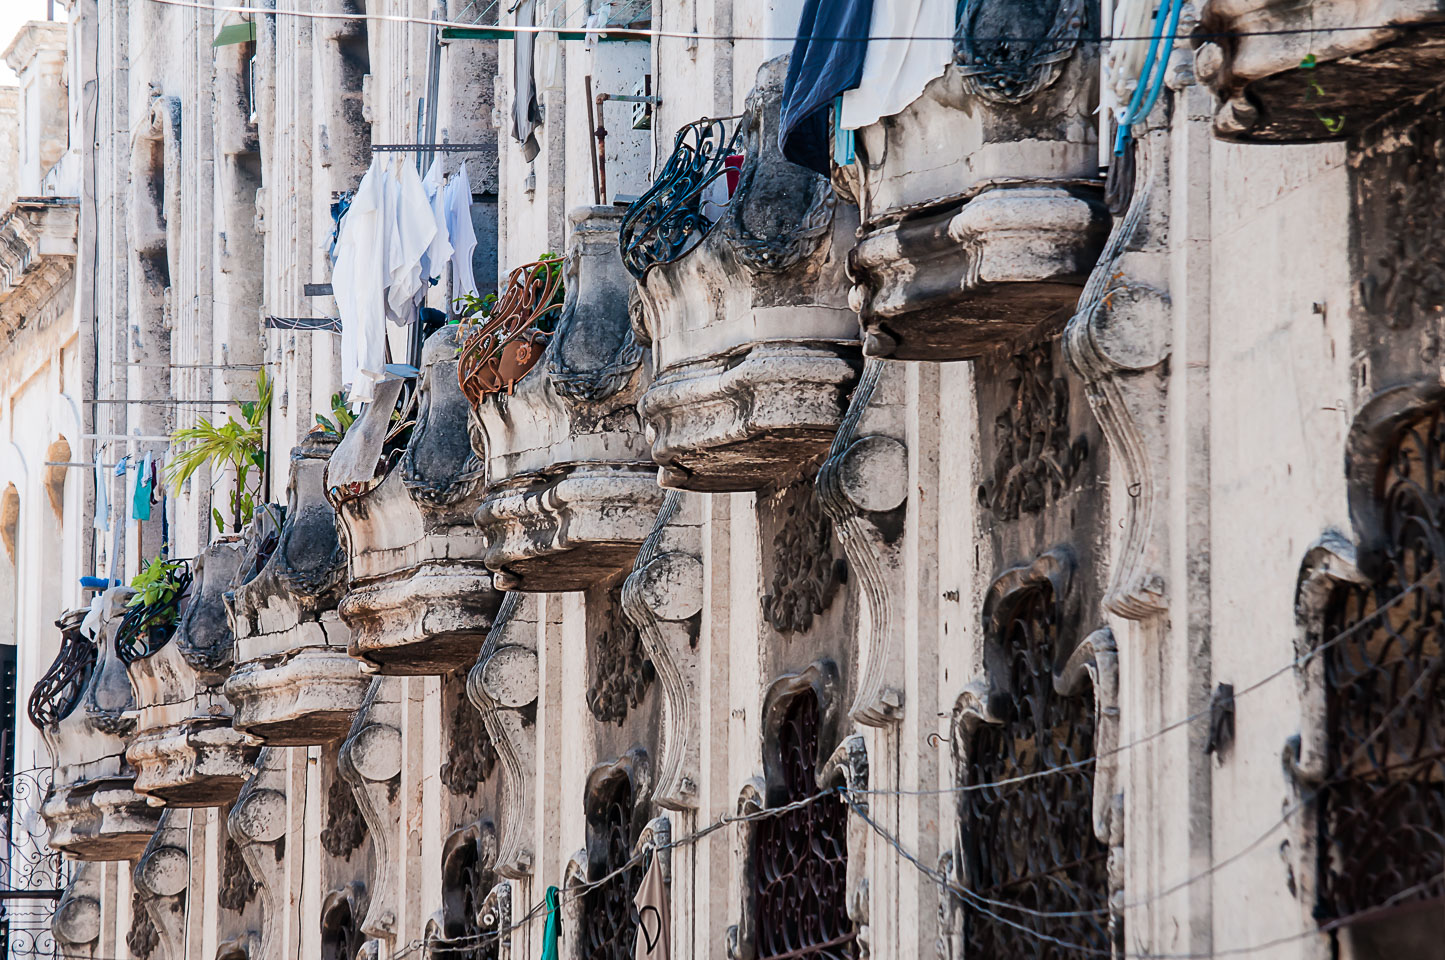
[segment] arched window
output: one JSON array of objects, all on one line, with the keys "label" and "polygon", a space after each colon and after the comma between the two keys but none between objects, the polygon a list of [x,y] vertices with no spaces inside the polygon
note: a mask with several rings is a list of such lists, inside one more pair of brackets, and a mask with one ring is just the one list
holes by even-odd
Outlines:
[{"label": "arched window", "polygon": [[1363,584],[1341,583],[1330,596],[1320,637],[1326,690],[1326,762],[1319,800],[1320,851],[1317,916],[1322,922],[1344,918],[1363,920],[1376,911],[1402,909],[1445,898],[1445,709],[1445,653],[1442,648],[1445,595],[1437,559],[1445,555],[1445,412],[1435,408],[1409,422],[1385,447],[1375,470],[1374,504],[1377,530],[1361,552],[1360,568],[1371,580]]},{"label": "arched window", "polygon": [[[1062,611],[1068,571],[1048,556],[1041,563],[1003,576],[985,608],[990,632],[990,705],[1006,704],[1004,715],[975,723],[960,762],[961,786],[975,788],[961,794],[961,848],[964,886],[978,898],[964,898],[964,949],[966,957],[1076,958],[1080,951],[1050,943],[1049,937],[1107,955],[1111,949],[1107,845],[1096,836],[1094,823],[1095,771],[1096,704],[1088,683],[1078,682],[1067,688],[1060,671],[1079,644]],[[1048,770],[1062,771],[1029,779],[1016,779]],[[989,908],[982,899],[1008,904]]]},{"label": "arched window", "polygon": [[353,901],[353,894],[351,890],[330,893],[323,904],[321,922],[321,960],[355,960],[366,938],[361,929],[357,906]]},{"label": "arched window", "polygon": [[482,926],[481,909],[497,880],[486,855],[481,837],[491,829],[474,825],[457,832],[449,840],[443,853],[442,872],[443,936],[432,945],[430,956],[435,960],[497,960],[500,940],[494,925],[491,929]]},{"label": "arched window", "polygon": [[[590,881],[597,881],[612,874],[629,861],[636,838],[634,826],[634,790],[632,779],[623,768],[617,767],[589,790],[587,810],[587,844]],[[637,926],[633,919],[633,901],[641,880],[641,865],[635,865],[584,891],[582,899],[582,957],[586,960],[632,960]]]},{"label": "arched window", "polygon": [[[846,805],[830,796],[777,816],[760,819],[754,827],[752,856],[758,959],[787,957],[799,960],[852,960],[856,955],[856,934],[846,908],[847,884]],[[821,709],[817,695],[808,688],[788,700],[775,732],[777,769],[769,772],[769,807],[780,807],[816,795]]]},{"label": "arched window", "polygon": [[[46,467],[45,479],[46,493],[55,516],[64,521],[64,497],[68,468],[62,465],[52,465]],[[63,437],[50,444],[47,449],[45,461],[50,464],[65,464],[71,460],[71,447]]]}]

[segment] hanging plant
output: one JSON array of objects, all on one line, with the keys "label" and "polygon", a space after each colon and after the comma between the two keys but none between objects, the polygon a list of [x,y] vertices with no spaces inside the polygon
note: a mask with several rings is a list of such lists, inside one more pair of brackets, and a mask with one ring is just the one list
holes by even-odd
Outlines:
[{"label": "hanging plant", "polygon": [[[228,418],[224,423],[216,424],[201,416],[195,426],[177,430],[171,437],[173,452],[166,468],[166,479],[174,493],[202,466],[209,465],[214,469],[229,468],[235,472],[235,483],[230,499],[230,529],[237,534],[252,519],[261,497],[266,461],[263,424],[273,393],[273,383],[263,369],[257,378],[257,399],[238,402],[242,419]],[[212,515],[218,532],[227,532],[227,522],[219,510],[213,508]]]}]

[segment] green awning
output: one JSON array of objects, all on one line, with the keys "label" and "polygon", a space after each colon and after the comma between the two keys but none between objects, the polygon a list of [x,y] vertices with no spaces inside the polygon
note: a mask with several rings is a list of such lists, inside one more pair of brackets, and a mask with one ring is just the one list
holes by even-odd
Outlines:
[{"label": "green awning", "polygon": [[250,21],[226,25],[222,28],[213,41],[212,46],[216,47],[256,40],[255,23]]}]

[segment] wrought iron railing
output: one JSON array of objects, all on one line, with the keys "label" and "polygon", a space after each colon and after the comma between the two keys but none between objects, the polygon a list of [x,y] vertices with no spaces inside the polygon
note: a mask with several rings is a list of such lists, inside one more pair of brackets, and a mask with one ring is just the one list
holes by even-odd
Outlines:
[{"label": "wrought iron railing", "polygon": [[115,636],[116,653],[120,660],[127,665],[152,656],[165,646],[176,632],[180,618],[180,607],[192,584],[193,576],[188,567],[183,566],[177,571],[172,594],[168,597],[151,604],[139,604],[129,608],[119,624]]},{"label": "wrought iron railing", "polygon": [[[0,955],[9,958],[51,958],[58,955],[58,947],[51,929],[51,921],[61,894],[67,883],[67,868],[60,854],[47,845],[48,832],[38,812],[50,785],[51,772],[48,767],[17,772],[0,782],[0,866],[0,887],[8,893],[0,903]],[[8,737],[3,749],[9,750]]]},{"label": "wrought iron railing", "polygon": [[633,276],[640,280],[651,265],[677,261],[701,242],[718,218],[723,207],[730,201],[731,189],[714,189],[716,182],[739,169],[743,128],[739,117],[705,118],[681,127],[675,138],[673,151],[653,185],[628,207],[619,230],[624,264]]},{"label": "wrought iron railing", "polygon": [[98,660],[98,649],[95,643],[81,633],[78,620],[72,625],[63,620],[56,623],[62,627],[62,645],[55,661],[34,687],[27,704],[27,713],[34,726],[42,729],[53,726],[68,716],[78,706]]},{"label": "wrought iron railing", "polygon": [[489,314],[479,320],[470,321],[458,358],[458,375],[461,389],[474,408],[488,395],[510,390],[538,361],[560,318],[564,301],[563,260],[543,259],[511,270],[505,290]]}]

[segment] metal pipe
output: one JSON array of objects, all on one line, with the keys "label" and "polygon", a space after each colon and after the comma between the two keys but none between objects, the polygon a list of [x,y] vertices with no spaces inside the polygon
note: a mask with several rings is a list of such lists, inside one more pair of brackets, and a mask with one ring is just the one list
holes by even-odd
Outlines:
[{"label": "metal pipe", "polygon": [[[585,93],[588,115],[589,129],[595,129],[596,123],[592,90],[592,78],[590,74],[584,76]],[[594,195],[594,204],[600,206],[602,202],[602,193],[599,180],[599,173],[596,151],[589,151],[591,159],[591,167]]]},{"label": "metal pipe", "polygon": [[606,204],[607,189],[605,144],[607,135],[603,113],[603,105],[608,99],[612,99],[612,95],[605,93],[598,93],[595,98],[596,104],[596,126],[594,135],[597,141],[596,146],[598,182],[598,205]]}]

